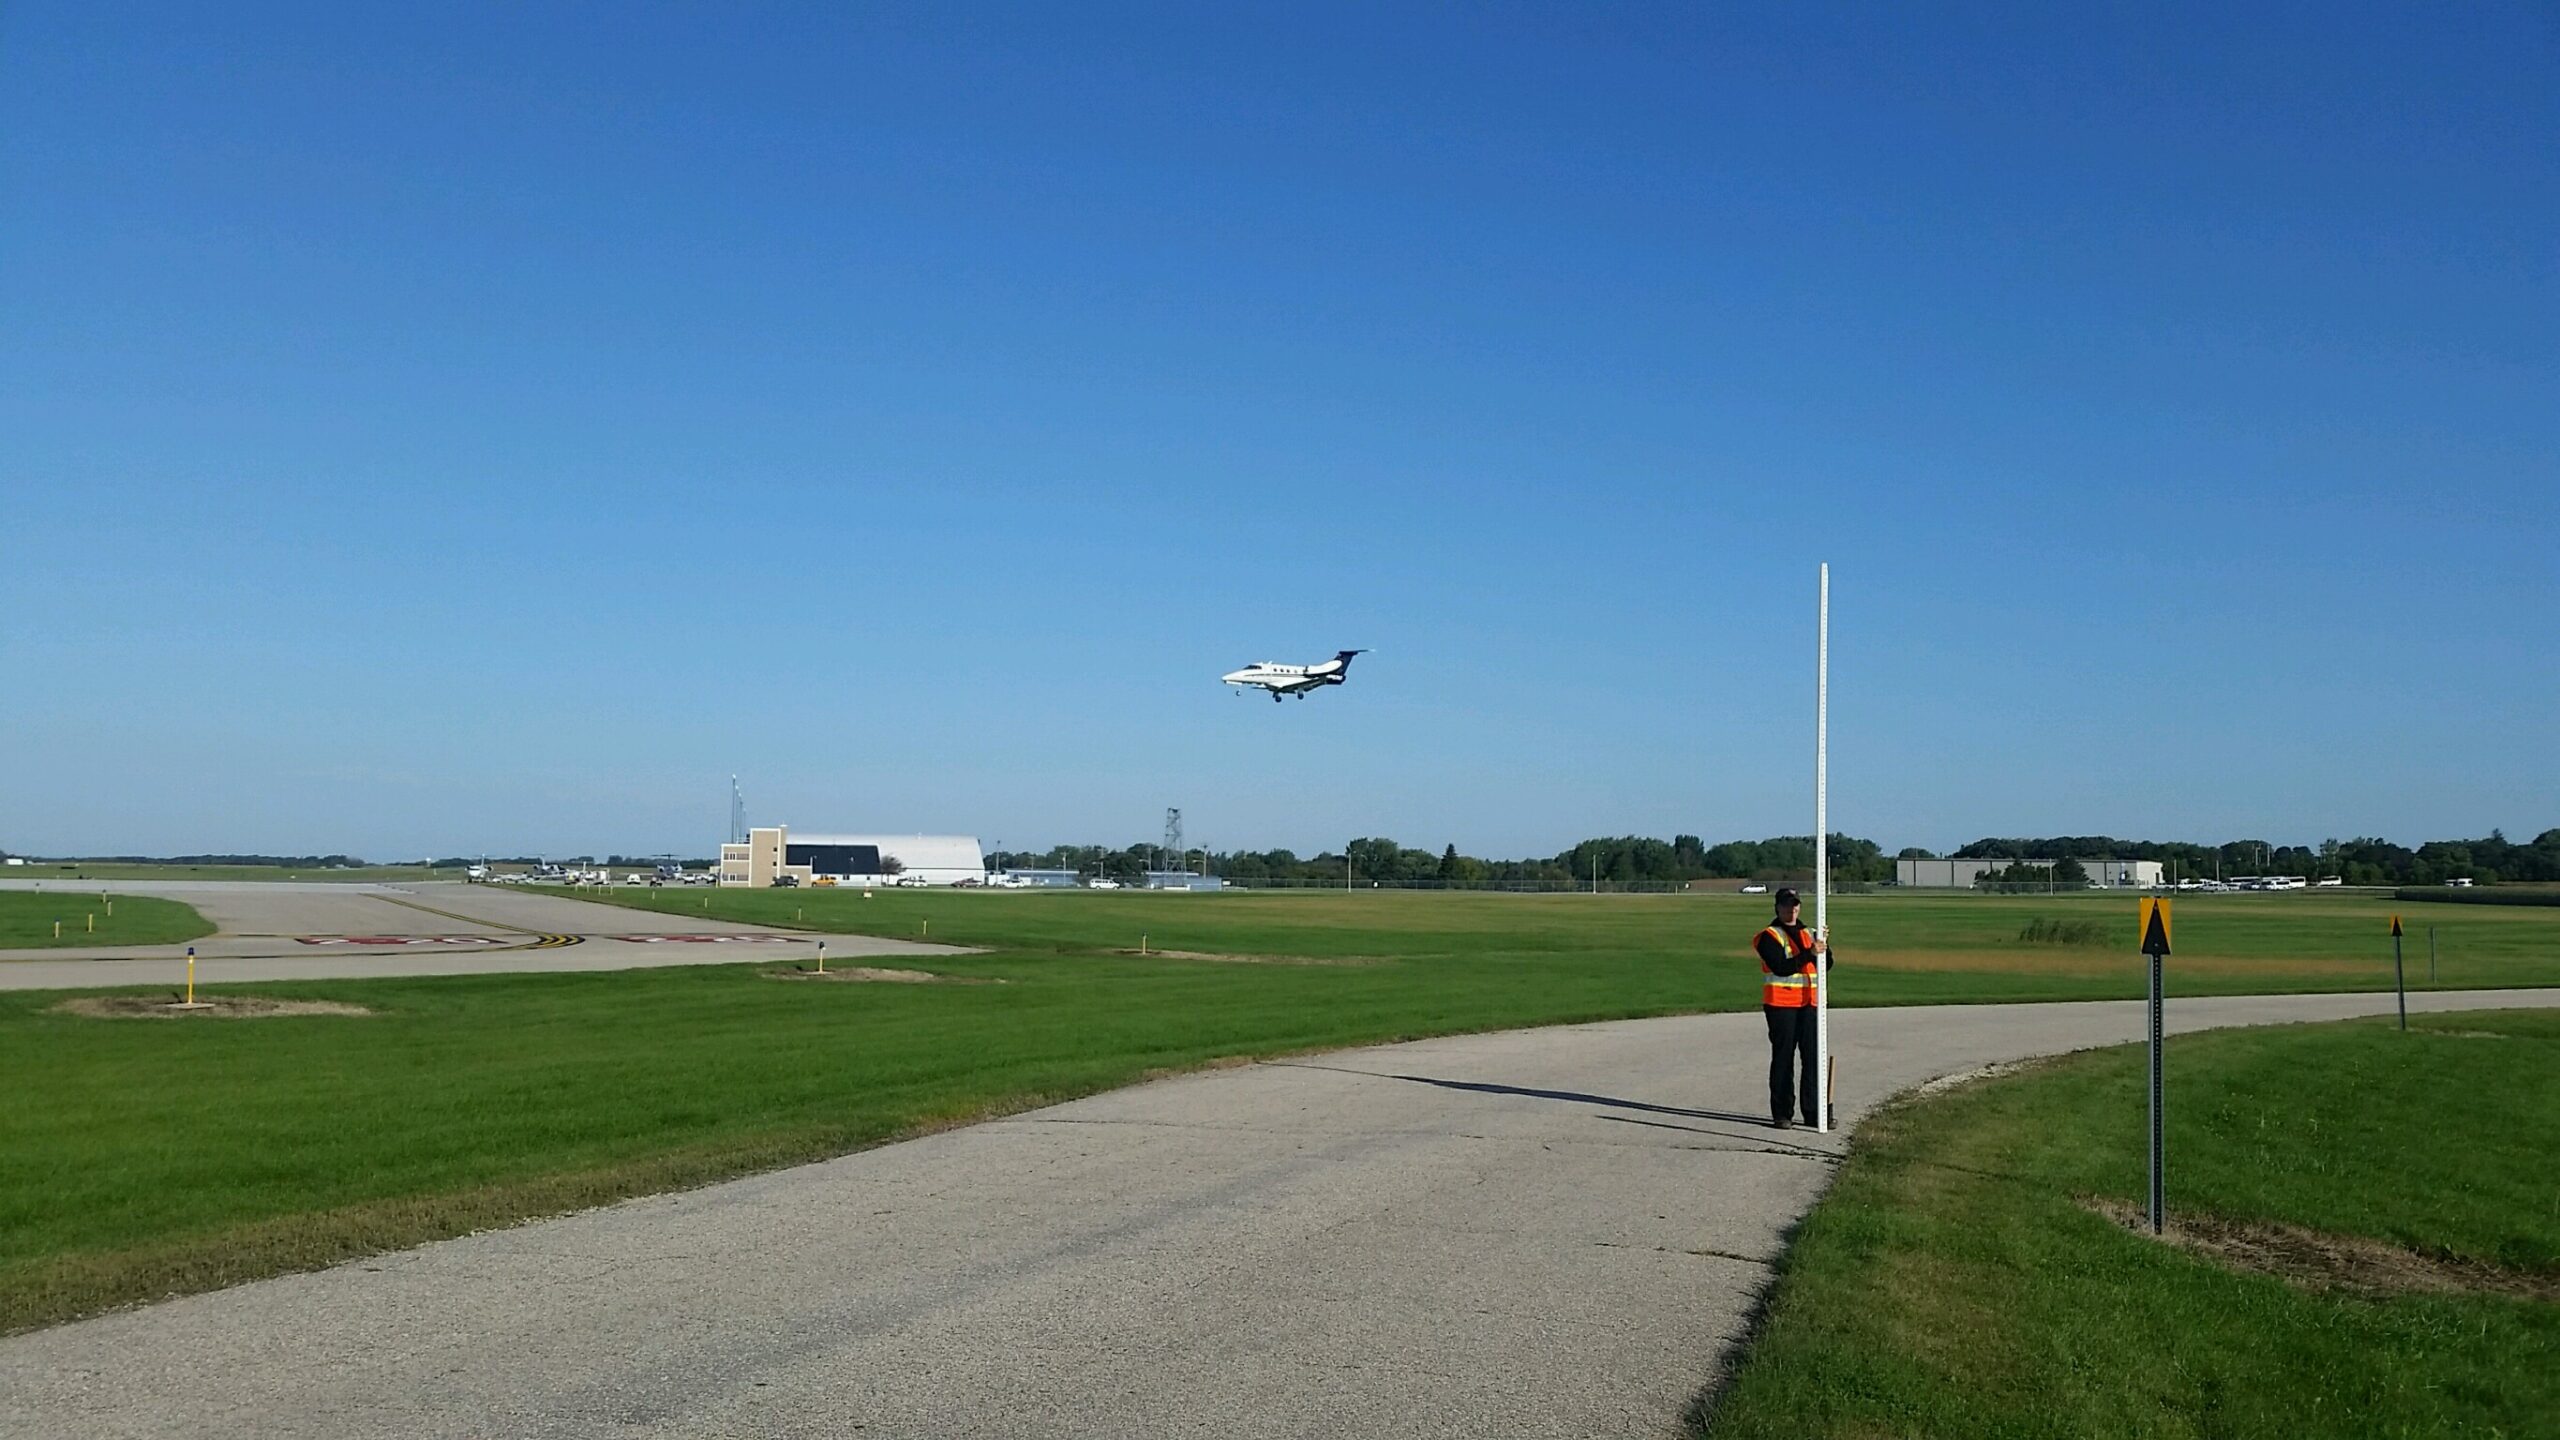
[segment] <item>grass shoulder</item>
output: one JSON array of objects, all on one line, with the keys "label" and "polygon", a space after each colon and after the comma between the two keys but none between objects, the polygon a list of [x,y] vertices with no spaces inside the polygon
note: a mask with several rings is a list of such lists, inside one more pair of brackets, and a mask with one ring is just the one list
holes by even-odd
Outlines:
[{"label": "grass shoulder", "polygon": [[[2175,1037],[2166,1056],[2170,1217],[2202,1232],[2329,1236],[2369,1274],[2289,1265],[2280,1247],[2235,1255],[2160,1243],[2107,1217],[2139,1208],[2146,1186],[2146,1056],[2141,1045],[2088,1053],[1889,1109],[1865,1126],[1833,1189],[1800,1227],[1767,1303],[1761,1327],[1704,1426],[1712,1436],[2514,1435],[2560,1433],[2560,1307],[2543,1298],[2560,1286],[2560,1215],[2551,1204],[2549,1157],[2560,1145],[2560,1011],[2430,1015],[2406,1034],[2375,1020]],[[2431,1288],[2409,1282],[2419,1272],[2458,1278]]]},{"label": "grass shoulder", "polygon": [[78,889],[0,890],[0,950],[86,946],[181,944],[213,934],[216,928],[192,907],[173,900]]},{"label": "grass shoulder", "polygon": [[[689,917],[1054,954],[1108,954],[1140,947],[1201,953],[1346,958],[1445,959],[1491,954],[1750,970],[1749,939],[1769,917],[1767,897],[1734,895],[1522,895],[1481,892],[1317,891],[1144,892],[988,891],[835,886],[793,889],[617,888],[575,894],[673,918]],[[1839,964],[1835,1003],[1853,1005],[2139,997],[2146,987],[2131,893],[2053,897],[1890,893],[1836,898],[1830,915]],[[2180,899],[2173,994],[2297,993],[2390,989],[2394,979],[2387,899],[2291,894]],[[2473,910],[2407,942],[2412,989],[2560,985],[2560,909]]]}]

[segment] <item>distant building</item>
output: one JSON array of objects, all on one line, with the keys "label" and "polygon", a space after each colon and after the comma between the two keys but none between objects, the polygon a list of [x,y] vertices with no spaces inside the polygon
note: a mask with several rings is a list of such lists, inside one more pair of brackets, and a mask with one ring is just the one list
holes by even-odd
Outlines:
[{"label": "distant building", "polygon": [[1143,889],[1158,890],[1220,891],[1225,888],[1225,881],[1218,877],[1178,872],[1146,872],[1142,879]]},{"label": "distant building", "polygon": [[[2046,868],[2058,863],[2050,859],[1951,859],[1919,858],[1896,860],[1896,885],[1911,888],[1972,888],[1983,873],[2003,871],[2014,864]],[[2158,888],[2163,880],[2162,862],[2143,860],[2126,861],[2108,860],[2079,860],[2090,886],[2100,888]]]},{"label": "distant building", "polygon": [[2160,888],[2164,881],[2164,865],[2157,861],[2085,860],[2081,862],[2092,886],[2107,888]]},{"label": "distant building", "polygon": [[769,887],[785,877],[806,886],[822,879],[836,883],[948,885],[986,881],[983,851],[974,836],[812,834],[795,836],[784,826],[751,829],[748,841],[722,845],[718,880],[722,886]]}]

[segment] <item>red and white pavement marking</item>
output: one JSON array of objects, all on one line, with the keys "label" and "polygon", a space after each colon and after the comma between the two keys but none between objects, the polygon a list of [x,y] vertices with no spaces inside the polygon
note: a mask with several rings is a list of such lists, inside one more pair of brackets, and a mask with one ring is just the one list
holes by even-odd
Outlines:
[{"label": "red and white pavement marking", "polygon": [[[470,935],[348,935],[344,936],[297,936],[296,942],[305,946],[358,948],[447,946],[456,947],[524,945],[526,937]],[[721,934],[648,934],[540,937],[549,946],[579,943],[581,938],[641,944],[790,944],[818,937],[756,933],[725,933]]]},{"label": "red and white pavement marking", "polygon": [[431,936],[296,936],[297,943],[314,946],[379,947],[444,945],[451,946],[501,946],[516,943],[515,938],[471,935],[439,935]]},{"label": "red and white pavement marking", "polygon": [[601,936],[596,938],[622,942],[650,944],[666,943],[707,944],[734,943],[790,943],[817,938],[811,937],[770,934],[662,934]]}]

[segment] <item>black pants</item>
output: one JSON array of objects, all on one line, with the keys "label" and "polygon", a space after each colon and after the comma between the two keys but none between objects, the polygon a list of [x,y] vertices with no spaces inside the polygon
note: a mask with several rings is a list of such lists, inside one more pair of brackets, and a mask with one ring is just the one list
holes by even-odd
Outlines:
[{"label": "black pants", "polygon": [[[1763,1005],[1771,1050],[1769,1077],[1772,1120],[1792,1119],[1796,1092],[1800,1088],[1803,1117],[1807,1123],[1818,1123],[1817,1076],[1821,1058],[1818,1052],[1817,1011],[1814,1006],[1784,1007]],[[1800,1083],[1795,1073],[1794,1057],[1800,1052],[1803,1058]]]}]

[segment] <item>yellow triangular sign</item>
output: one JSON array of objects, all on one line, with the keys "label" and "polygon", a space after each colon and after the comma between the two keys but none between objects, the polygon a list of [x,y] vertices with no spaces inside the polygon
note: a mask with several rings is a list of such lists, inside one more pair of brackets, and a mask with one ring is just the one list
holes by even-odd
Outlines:
[{"label": "yellow triangular sign", "polygon": [[2403,936],[2403,927],[2400,915],[2394,914],[2391,918],[2391,926],[2390,933],[2395,939]]},{"label": "yellow triangular sign", "polygon": [[2144,898],[2139,901],[2143,936],[2139,951],[2147,955],[2164,956],[2171,954],[2170,935],[2170,902],[2164,898]]}]

